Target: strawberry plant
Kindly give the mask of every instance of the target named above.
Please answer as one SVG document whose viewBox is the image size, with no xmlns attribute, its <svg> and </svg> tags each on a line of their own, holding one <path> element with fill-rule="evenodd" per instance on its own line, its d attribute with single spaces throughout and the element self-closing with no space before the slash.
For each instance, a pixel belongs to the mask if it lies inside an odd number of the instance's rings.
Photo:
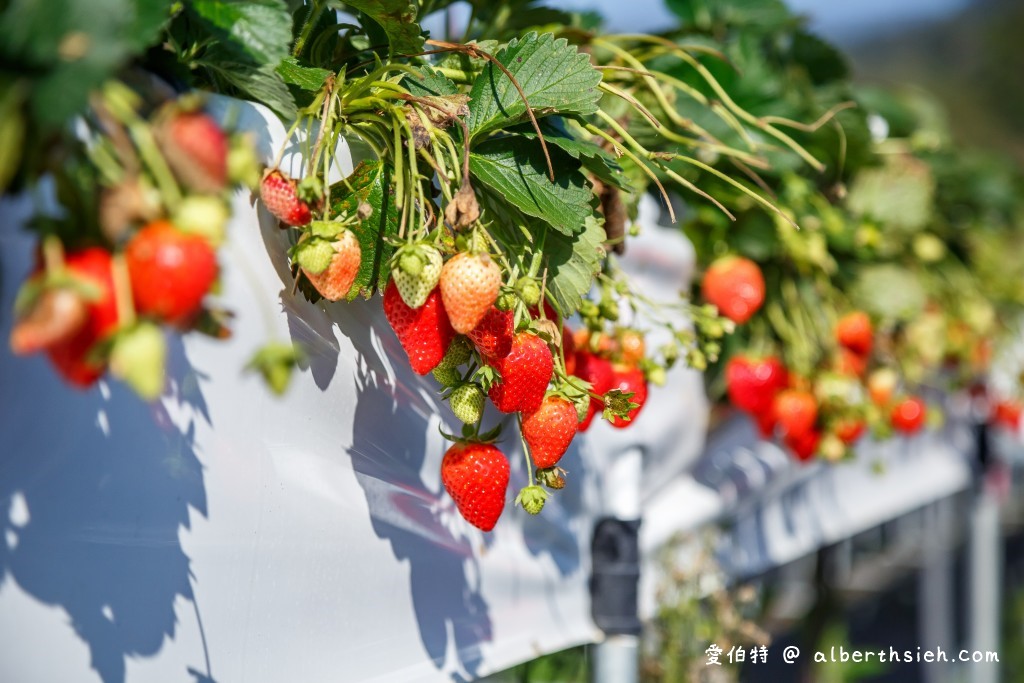
<svg viewBox="0 0 1024 683">
<path fill-rule="evenodd" d="M 533 2 L 470 3 L 473 12 L 461 35 L 428 36 L 421 23 L 450 7 L 448 0 L 350 0 L 170 1 L 114 0 L 126 21 L 52 19 L 43 2 L 25 1 L 0 10 L 0 149 L 0 190 L 35 193 L 52 180 L 60 216 L 38 215 L 39 260 L 20 298 L 10 346 L 19 354 L 45 352 L 69 383 L 88 387 L 108 369 L 150 400 L 163 391 L 164 332 L 229 333 L 213 301 L 233 189 L 247 186 L 291 241 L 287 256 L 296 294 L 325 307 L 377 296 L 412 369 L 440 393 L 465 428 L 441 465 L 444 484 L 468 522 L 489 531 L 502 513 L 509 469 L 485 424 L 515 412 L 524 442 L 528 483 L 515 499 L 533 515 L 567 479 L 556 464 L 575 436 L 599 420 L 626 429 L 642 418 L 646 400 L 677 363 L 708 372 L 708 389 L 754 417 L 763 436 L 778 439 L 799 459 L 844 457 L 865 430 L 877 438 L 921 429 L 931 411 L 909 396 L 940 376 L 960 386 L 977 382 L 991 363 L 994 342 L 1024 305 L 1021 284 L 1000 276 L 1019 243 L 1017 195 L 964 190 L 980 172 L 1012 189 L 1022 185 L 1014 171 L 981 167 L 933 134 L 905 102 L 851 86 L 840 53 L 804 30 L 780 4 L 768 3 L 756 22 L 740 2 L 670 3 L 680 25 L 660 36 L 604 32 L 592 17 L 551 10 Z M 655 194 L 694 244 L 702 276 L 675 301 L 637 286 L 620 267 L 643 194 Z M 250 141 L 215 122 L 203 109 L 203 90 L 253 100 L 272 109 L 288 127 L 288 138 L 261 169 Z M 302 350 L 271 340 L 247 365 L 283 393 Z M 344 140 L 360 162 L 347 177 L 332 183 L 335 151 Z M 869 132 L 868 112 L 899 124 L 884 139 Z M 301 168 L 280 168 L 288 149 L 301 149 Z M 79 15 L 91 17 L 86 0 L 65 0 Z M 655 348 L 646 341 L 654 328 L 668 341 Z"/>
</svg>

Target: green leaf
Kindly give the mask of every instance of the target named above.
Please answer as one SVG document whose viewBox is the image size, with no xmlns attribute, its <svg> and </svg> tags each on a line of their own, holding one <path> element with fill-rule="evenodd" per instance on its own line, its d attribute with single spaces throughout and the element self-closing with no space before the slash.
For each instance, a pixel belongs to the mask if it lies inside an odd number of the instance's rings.
<svg viewBox="0 0 1024 683">
<path fill-rule="evenodd" d="M 906 232 L 912 232 L 925 228 L 931 219 L 935 192 L 935 182 L 930 169 L 925 163 L 914 158 L 892 158 L 884 167 L 861 170 L 849 193 L 848 206 L 855 215 L 869 217 L 884 223 L 887 227 Z"/>
<path fill-rule="evenodd" d="M 380 26 L 388 36 L 391 54 L 414 54 L 422 51 L 424 42 L 421 28 L 417 21 L 417 4 L 411 0 L 344 0 L 344 4 L 361 12 Z"/>
<path fill-rule="evenodd" d="M 283 0 L 189 0 L 188 5 L 191 10 L 206 26 L 212 35 L 231 51 L 244 56 L 256 64 L 275 67 L 287 56 L 292 39 L 292 18 Z"/>
<path fill-rule="evenodd" d="M 303 66 L 296 58 L 288 56 L 277 66 L 276 71 L 284 83 L 298 87 L 303 90 L 314 92 L 319 91 L 328 77 L 334 73 L 327 69 Z"/>
<path fill-rule="evenodd" d="M 591 289 L 594 278 L 599 271 L 605 253 L 602 245 L 606 237 L 602 223 L 592 215 L 585 220 L 583 231 L 571 237 L 550 231 L 545 235 L 544 250 L 548 272 L 547 291 L 563 316 L 568 316 L 578 310 L 583 298 Z M 539 226 L 530 226 L 535 240 L 539 239 Z"/>
<path fill-rule="evenodd" d="M 614 157 L 591 141 L 576 138 L 567 130 L 561 118 L 554 116 L 539 120 L 539 126 L 546 142 L 563 150 L 575 159 L 580 159 L 582 166 L 604 182 L 626 191 L 633 190 L 623 170 Z M 531 123 L 526 123 L 510 128 L 507 132 L 516 134 L 532 140 L 539 138 Z"/>
<path fill-rule="evenodd" d="M 339 215 L 344 212 L 355 215 L 361 202 L 373 207 L 373 213 L 365 220 L 354 225 L 351 229 L 359 241 L 362 252 L 362 260 L 360 269 L 348 298 L 353 299 L 360 294 L 365 298 L 370 298 L 377 289 L 383 289 L 389 277 L 388 263 L 395 249 L 385 240 L 398 234 L 399 214 L 394 203 L 393 191 L 390 180 L 391 168 L 379 161 L 361 163 L 347 179 L 331 186 L 332 213 Z"/>
<path fill-rule="evenodd" d="M 927 295 L 919 278 L 914 272 L 896 264 L 871 264 L 859 268 L 856 279 L 850 291 L 850 299 L 858 307 L 882 319 L 910 320 L 919 315 L 926 304 Z"/>
<path fill-rule="evenodd" d="M 458 87 L 449 79 L 428 67 L 420 67 L 415 74 L 407 74 L 400 84 L 407 89 L 409 93 L 417 97 L 446 96 L 458 94 Z"/>
<path fill-rule="evenodd" d="M 542 219 L 564 235 L 572 235 L 583 230 L 584 220 L 592 214 L 591 203 L 593 196 L 580 170 L 580 164 L 556 148 L 550 149 L 552 164 L 558 171 L 554 184 L 548 177 L 545 159 L 539 144 L 516 137 L 502 137 L 479 145 L 470 155 L 470 170 L 473 178 L 519 208 L 525 214 Z"/>
<path fill-rule="evenodd" d="M 537 117 L 551 113 L 574 114 L 590 114 L 596 112 L 600 95 L 597 88 L 602 76 L 592 65 L 588 56 L 580 52 L 563 38 L 557 40 L 550 34 L 529 33 L 524 38 L 512 41 L 494 56 L 506 67 L 519 84 Z M 471 92 L 471 113 L 468 124 L 474 137 L 518 123 L 527 118 L 526 105 L 511 80 L 495 65 L 489 62 L 474 82 Z"/>
<path fill-rule="evenodd" d="M 279 73 L 270 65 L 259 67 L 243 63 L 231 62 L 210 56 L 196 63 L 214 72 L 222 79 L 238 90 L 243 97 L 259 102 L 269 107 L 286 120 L 294 119 L 297 114 L 295 101 Z"/>
<path fill-rule="evenodd" d="M 11 0 L 0 4 L 0 61 L 6 71 L 32 82 L 30 102 L 31 119 L 45 128 L 61 126 L 71 117 L 80 113 L 86 107 L 88 94 L 154 41 L 170 16 L 171 0 Z"/>
</svg>

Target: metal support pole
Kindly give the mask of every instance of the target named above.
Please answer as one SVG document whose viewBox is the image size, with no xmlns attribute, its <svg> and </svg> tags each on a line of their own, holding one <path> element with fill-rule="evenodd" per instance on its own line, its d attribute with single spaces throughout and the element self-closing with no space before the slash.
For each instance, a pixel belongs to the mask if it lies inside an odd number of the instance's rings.
<svg viewBox="0 0 1024 683">
<path fill-rule="evenodd" d="M 991 453 L 987 422 L 979 420 L 975 427 L 976 455 L 981 474 L 976 489 L 970 521 L 969 564 L 969 582 L 968 647 L 974 651 L 999 651 L 1001 614 L 1000 615 L 1002 553 L 999 503 L 997 488 L 1000 464 Z M 967 664 L 970 683 L 998 683 L 1000 670 L 999 663 Z"/>
<path fill-rule="evenodd" d="M 593 683 L 636 683 L 639 679 L 639 642 L 640 624 L 638 616 L 637 596 L 639 577 L 639 554 L 638 533 L 641 504 L 642 451 L 636 448 L 621 453 L 612 464 L 608 480 L 616 483 L 607 502 L 609 516 L 596 524 L 593 542 L 593 572 L 591 582 L 592 609 L 595 622 L 605 633 L 604 639 L 595 646 L 592 675 Z"/>
<path fill-rule="evenodd" d="M 952 653 L 955 647 L 954 578 L 951 548 L 953 519 L 951 507 L 954 501 L 948 499 L 939 501 L 924 511 L 925 523 L 922 540 L 918 606 L 918 622 L 919 640 L 922 646 L 930 649 L 937 647 L 948 653 Z M 950 667 L 940 666 L 927 666 L 922 669 L 925 683 L 947 683 L 952 680 Z"/>
<path fill-rule="evenodd" d="M 969 564 L 970 598 L 968 647 L 974 651 L 999 651 L 1000 638 L 1001 559 L 999 504 L 995 494 L 983 482 L 974 504 L 970 523 Z M 967 664 L 971 683 L 997 683 L 999 679 L 999 663 Z"/>
</svg>

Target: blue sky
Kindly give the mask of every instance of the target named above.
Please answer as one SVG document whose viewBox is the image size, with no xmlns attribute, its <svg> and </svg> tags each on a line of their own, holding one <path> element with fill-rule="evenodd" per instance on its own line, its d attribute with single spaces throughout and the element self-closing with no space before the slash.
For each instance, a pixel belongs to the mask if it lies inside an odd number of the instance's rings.
<svg viewBox="0 0 1024 683">
<path fill-rule="evenodd" d="M 810 17 L 812 29 L 834 40 L 845 41 L 857 39 L 873 32 L 890 30 L 910 21 L 948 16 L 967 6 L 971 0 L 788 0 L 788 4 L 796 11 Z M 550 4 L 570 9 L 596 9 L 607 18 L 607 27 L 613 31 L 655 30 L 669 26 L 673 23 L 672 15 L 664 6 L 663 0 L 550 0 Z"/>
</svg>

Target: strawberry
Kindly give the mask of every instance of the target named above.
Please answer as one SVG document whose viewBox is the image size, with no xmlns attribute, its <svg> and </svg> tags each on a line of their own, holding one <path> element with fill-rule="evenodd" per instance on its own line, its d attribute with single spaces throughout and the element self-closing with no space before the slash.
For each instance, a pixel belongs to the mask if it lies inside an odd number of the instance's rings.
<svg viewBox="0 0 1024 683">
<path fill-rule="evenodd" d="M 485 396 L 481 388 L 476 383 L 464 383 L 454 388 L 449 397 L 449 404 L 456 417 L 465 424 L 476 424 L 480 420 L 484 406 Z"/>
<path fill-rule="evenodd" d="M 804 432 L 784 437 L 784 443 L 790 449 L 797 460 L 804 462 L 808 461 L 813 458 L 818 449 L 822 436 L 818 430 L 813 429 Z"/>
<path fill-rule="evenodd" d="M 899 401 L 892 409 L 890 415 L 890 421 L 894 429 L 908 435 L 918 432 L 924 425 L 927 411 L 925 403 L 917 397 L 911 396 Z"/>
<path fill-rule="evenodd" d="M 309 244 L 303 244 L 298 253 L 298 260 L 304 275 L 325 300 L 338 301 L 347 296 L 360 270 L 362 255 L 361 246 L 354 233 L 349 230 L 343 230 L 332 240 L 313 237 Z"/>
<path fill-rule="evenodd" d="M 219 196 L 201 195 L 192 195 L 182 200 L 174 213 L 173 222 L 176 227 L 185 232 L 194 233 L 202 236 L 215 248 L 220 246 L 224 241 L 226 230 L 226 226 L 231 214 L 230 208 Z"/>
<path fill-rule="evenodd" d="M 410 308 L 402 299 L 393 280 L 386 287 L 383 299 L 383 307 L 385 315 L 408 356 L 412 369 L 418 374 L 423 375 L 429 372 L 441 362 L 454 337 L 453 332 L 438 289 L 431 292 L 423 306 L 416 309 Z"/>
<path fill-rule="evenodd" d="M 765 297 L 765 282 L 759 266 L 749 259 L 736 256 L 725 256 L 712 263 L 705 274 L 702 286 L 703 295 L 706 300 L 717 307 L 721 314 L 738 324 L 746 322 L 762 305 Z"/>
<path fill-rule="evenodd" d="M 291 226 L 304 226 L 312 220 L 312 210 L 309 203 L 300 198 L 299 188 L 297 182 L 278 169 L 266 171 L 261 181 L 259 192 L 262 202 L 271 213 L 281 221 Z"/>
<path fill-rule="evenodd" d="M 405 303 L 412 308 L 419 308 L 438 284 L 443 265 L 442 256 L 436 248 L 427 244 L 411 244 L 402 246 L 395 254 L 391 275 Z"/>
<path fill-rule="evenodd" d="M 589 383 L 593 392 L 602 395 L 614 387 L 614 373 L 611 363 L 603 358 L 584 350 L 576 352 L 576 376 Z M 603 411 L 603 404 L 600 400 L 590 397 L 590 407 L 586 416 L 580 424 L 579 431 L 586 431 L 597 414 Z"/>
<path fill-rule="evenodd" d="M 627 365 L 636 365 L 645 357 L 646 347 L 644 337 L 639 331 L 632 329 L 623 329 L 618 336 L 618 348 L 620 361 Z"/>
<path fill-rule="evenodd" d="M 522 434 L 528 446 L 535 466 L 541 469 L 553 467 L 566 451 L 577 432 L 578 424 L 578 416 L 574 405 L 563 396 L 547 395 L 537 410 L 524 415 L 522 423 Z"/>
<path fill-rule="evenodd" d="M 86 387 L 94 383 L 104 372 L 104 365 L 89 359 L 90 352 L 97 343 L 113 333 L 119 324 L 119 320 L 113 280 L 111 255 L 105 249 L 94 247 L 66 254 L 64 267 L 75 280 L 91 290 L 92 296 L 87 297 L 87 320 L 73 335 L 49 347 L 47 351 L 51 361 L 59 373 L 72 385 Z"/>
<path fill-rule="evenodd" d="M 477 325 L 467 335 L 483 356 L 492 359 L 504 358 L 510 352 L 515 334 L 514 325 L 514 315 L 512 311 L 503 311 L 492 305 Z"/>
<path fill-rule="evenodd" d="M 87 303 L 81 294 L 70 287 L 50 287 L 41 292 L 24 314 L 20 316 L 12 329 L 9 341 L 12 352 L 16 355 L 25 355 L 44 350 L 71 339 L 87 322 L 89 317 Z M 30 287 L 35 285 L 30 281 L 26 286 Z"/>
<path fill-rule="evenodd" d="M 528 332 L 521 332 L 515 336 L 511 351 L 504 358 L 492 360 L 491 364 L 499 371 L 501 377 L 492 384 L 489 390 L 489 397 L 499 411 L 507 413 L 519 411 L 525 414 L 537 410 L 543 401 L 547 387 L 553 374 L 554 363 L 549 347 L 540 337 Z"/>
<path fill-rule="evenodd" d="M 1020 425 L 1022 414 L 1024 414 L 1024 407 L 1019 401 L 1013 400 L 1005 400 L 997 403 L 993 410 L 993 422 L 998 425 L 1012 431 L 1018 430 Z"/>
<path fill-rule="evenodd" d="M 436 381 L 443 387 L 453 387 L 462 381 L 462 375 L 456 367 L 446 366 L 442 363 L 435 367 L 431 372 Z"/>
<path fill-rule="evenodd" d="M 784 437 L 790 439 L 801 439 L 814 430 L 818 412 L 818 406 L 815 397 L 807 391 L 796 389 L 788 389 L 777 394 L 772 403 L 772 410 L 781 432 Z"/>
<path fill-rule="evenodd" d="M 449 345 L 444 357 L 438 367 L 454 369 L 467 363 L 472 359 L 472 347 L 466 337 L 460 335 L 455 337 Z"/>
<path fill-rule="evenodd" d="M 217 277 L 218 269 L 214 251 L 205 239 L 197 235 L 179 231 L 169 222 L 161 220 L 148 224 L 132 237 L 124 251 L 136 310 L 143 315 L 149 315 L 173 324 L 186 324 L 199 310 L 203 299 Z"/>
<path fill-rule="evenodd" d="M 866 424 L 863 419 L 857 418 L 847 418 L 836 423 L 834 430 L 836 436 L 846 445 L 850 445 L 856 442 L 863 434 L 866 428 Z"/>
<path fill-rule="evenodd" d="M 890 368 L 879 368 L 871 373 L 868 377 L 867 382 L 868 391 L 871 399 L 877 406 L 885 406 L 890 402 L 899 382 L 899 378 L 895 371 Z"/>
<path fill-rule="evenodd" d="M 631 409 L 628 414 L 628 420 L 614 416 L 609 420 L 612 426 L 619 429 L 625 428 L 633 424 L 646 402 L 648 393 L 647 382 L 643 373 L 639 368 L 613 367 L 613 389 L 619 389 L 626 393 L 634 394 L 628 401 L 638 404 L 638 407 Z"/>
<path fill-rule="evenodd" d="M 828 462 L 837 462 L 841 460 L 849 454 L 848 445 L 840 437 L 833 433 L 826 433 L 821 435 L 814 452 Z"/>
<path fill-rule="evenodd" d="M 778 423 L 773 411 L 770 408 L 762 412 L 750 414 L 757 426 L 758 432 L 762 437 L 767 439 L 773 437 L 775 433 L 775 429 Z"/>
<path fill-rule="evenodd" d="M 454 255 L 443 267 L 440 279 L 440 289 L 445 306 L 454 329 L 461 334 L 467 334 L 478 324 L 497 299 L 502 279 L 500 267 L 486 254 L 475 254 L 464 252 Z"/>
<path fill-rule="evenodd" d="M 441 467 L 441 478 L 445 489 L 454 501 L 459 512 L 467 522 L 486 532 L 492 530 L 503 511 L 510 474 L 509 464 L 505 456 L 493 444 L 471 442 L 454 444 L 445 453 Z"/>
<path fill-rule="evenodd" d="M 726 366 L 725 373 L 727 393 L 732 404 L 740 409 L 759 416 L 770 412 L 772 402 L 776 394 L 788 385 L 788 374 L 785 367 L 777 357 L 772 356 L 757 358 L 741 355 L 731 357 Z"/>
<path fill-rule="evenodd" d="M 866 371 L 868 364 L 868 356 L 859 354 L 845 347 L 838 350 L 840 351 L 835 363 L 836 372 L 851 377 L 861 377 Z"/>
<path fill-rule="evenodd" d="M 862 311 L 853 311 L 841 317 L 837 323 L 835 332 L 836 338 L 840 345 L 862 357 L 870 354 L 873 344 L 873 328 L 868 314 Z"/>
<path fill-rule="evenodd" d="M 196 192 L 212 194 L 223 190 L 228 181 L 228 140 L 223 130 L 210 116 L 200 111 L 177 111 L 161 121 L 155 130 L 156 136 L 167 161 L 177 178 L 185 185 Z"/>
</svg>

